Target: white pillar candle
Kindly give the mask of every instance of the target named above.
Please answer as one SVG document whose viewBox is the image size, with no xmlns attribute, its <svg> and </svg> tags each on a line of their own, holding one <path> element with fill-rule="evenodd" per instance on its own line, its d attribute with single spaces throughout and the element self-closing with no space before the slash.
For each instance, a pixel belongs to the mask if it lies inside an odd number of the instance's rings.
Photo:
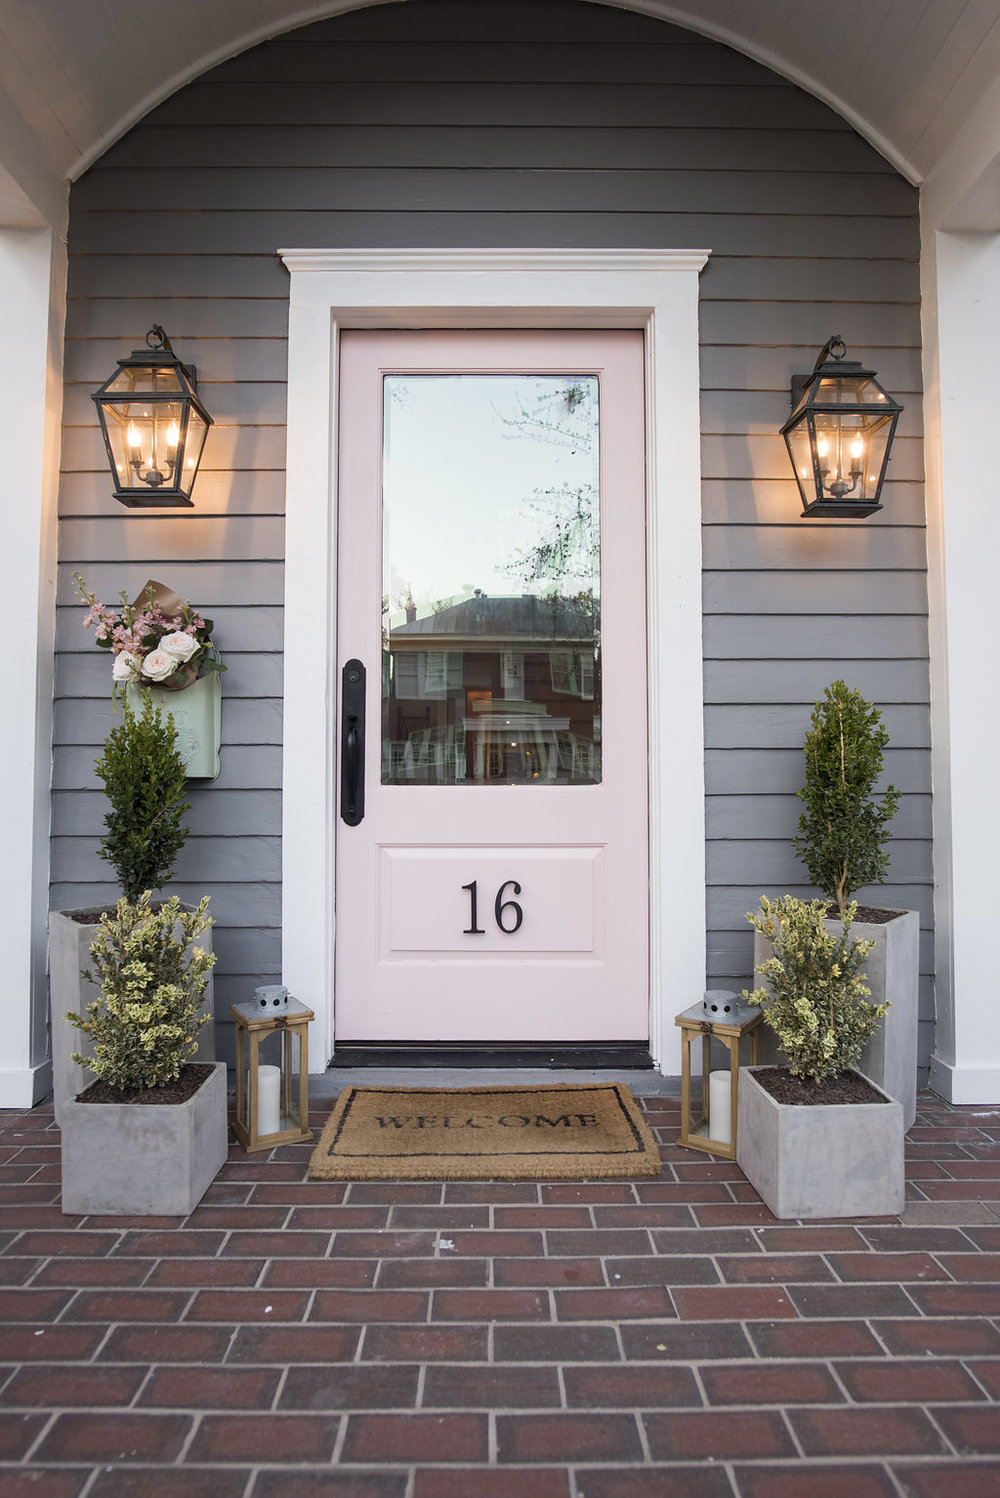
<svg viewBox="0 0 1000 1498">
<path fill-rule="evenodd" d="M 710 1071 L 709 1078 L 709 1138 L 722 1143 L 731 1143 L 731 1073 L 729 1069 Z"/>
<path fill-rule="evenodd" d="M 278 1132 L 281 1128 L 280 1103 L 281 1069 L 275 1065 L 259 1065 L 258 1070 L 258 1090 L 257 1133 L 262 1136 Z"/>
</svg>

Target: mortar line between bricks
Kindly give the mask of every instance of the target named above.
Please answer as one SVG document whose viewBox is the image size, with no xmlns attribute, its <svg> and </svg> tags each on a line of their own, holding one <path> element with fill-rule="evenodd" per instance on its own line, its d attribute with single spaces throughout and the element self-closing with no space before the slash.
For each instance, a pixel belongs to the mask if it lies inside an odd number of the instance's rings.
<svg viewBox="0 0 1000 1498">
<path fill-rule="evenodd" d="M 61 1411 L 56 1408 L 49 1412 L 49 1417 L 39 1431 L 35 1439 L 29 1446 L 20 1460 L 19 1465 L 25 1466 L 30 1464 L 39 1445 L 47 1436 L 58 1418 Z"/>
<path fill-rule="evenodd" d="M 423 1409 L 426 1383 L 427 1367 L 427 1363 L 423 1363 L 418 1366 L 417 1379 L 417 1383 L 414 1396 L 414 1409 Z"/>
<path fill-rule="evenodd" d="M 339 1467 L 341 1463 L 341 1458 L 345 1442 L 350 1415 L 342 1413 L 338 1416 L 339 1422 L 329 1463 L 330 1467 Z"/>
<path fill-rule="evenodd" d="M 941 1439 L 943 1444 L 947 1449 L 947 1453 L 953 1458 L 961 1454 L 947 1435 L 940 1425 L 928 1402 L 924 1401 L 919 1407 Z M 936 1401 L 935 1404 L 944 1404 L 944 1401 Z"/>
<path fill-rule="evenodd" d="M 149 1287 L 149 1282 L 155 1272 L 163 1262 L 162 1257 L 156 1257 L 147 1261 L 147 1271 L 139 1283 L 137 1288 L 141 1289 Z M 107 1258 L 103 1262 L 110 1262 Z"/>
<path fill-rule="evenodd" d="M 100 1472 L 100 1468 L 95 1466 L 91 1470 L 87 1476 L 77 1498 L 86 1498 L 95 1486 Z"/>
<path fill-rule="evenodd" d="M 646 1411 L 632 1410 L 631 1414 L 637 1431 L 644 1464 L 648 1466 L 652 1465 L 652 1458 L 645 1421 Z"/>
<path fill-rule="evenodd" d="M 904 1488 L 901 1481 L 887 1461 L 882 1461 L 881 1466 L 893 1488 L 900 1498 L 911 1498 L 911 1493 Z"/>
<path fill-rule="evenodd" d="M 231 1329 L 229 1338 L 224 1352 L 221 1361 L 221 1366 L 233 1366 L 229 1360 L 234 1347 L 238 1331 L 238 1327 L 234 1325 Z"/>
<path fill-rule="evenodd" d="M 498 1464 L 498 1444 L 497 1417 L 496 1411 L 492 1409 L 487 1412 L 487 1463 L 490 1468 L 496 1468 Z"/>
<path fill-rule="evenodd" d="M 280 1411 L 280 1402 L 284 1387 L 287 1381 L 290 1369 L 290 1365 L 286 1364 L 280 1371 L 271 1403 L 269 1407 L 269 1412 L 274 1413 Z"/>
<path fill-rule="evenodd" d="M 203 1411 L 193 1412 L 190 1426 L 186 1436 L 182 1442 L 181 1447 L 174 1459 L 172 1465 L 180 1467 L 186 1463 L 188 1453 L 203 1420 Z"/>
<path fill-rule="evenodd" d="M 130 1409 L 137 1409 L 141 1408 L 138 1402 L 142 1396 L 143 1392 L 153 1379 L 154 1364 L 150 1364 L 146 1366 L 145 1371 L 134 1394 L 126 1407 Z"/>
</svg>

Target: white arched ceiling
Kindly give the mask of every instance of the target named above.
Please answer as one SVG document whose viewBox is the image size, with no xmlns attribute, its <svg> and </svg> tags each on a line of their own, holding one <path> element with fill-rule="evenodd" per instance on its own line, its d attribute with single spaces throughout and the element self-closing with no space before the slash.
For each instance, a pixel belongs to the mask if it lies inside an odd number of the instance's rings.
<svg viewBox="0 0 1000 1498">
<path fill-rule="evenodd" d="M 408 2 L 404 0 L 195 0 L 172 0 L 169 6 L 125 5 L 119 0 L 31 0 L 0 0 L 0 163 L 31 197 L 38 199 L 41 161 L 51 182 L 75 180 L 120 136 L 165 98 L 218 63 L 269 37 L 363 5 Z M 913 182 L 921 182 L 952 143 L 971 111 L 1000 77 L 1000 11 L 981 0 L 840 0 L 833 6 L 826 0 L 594 0 L 660 17 L 720 40 L 765 64 L 830 104 Z"/>
</svg>

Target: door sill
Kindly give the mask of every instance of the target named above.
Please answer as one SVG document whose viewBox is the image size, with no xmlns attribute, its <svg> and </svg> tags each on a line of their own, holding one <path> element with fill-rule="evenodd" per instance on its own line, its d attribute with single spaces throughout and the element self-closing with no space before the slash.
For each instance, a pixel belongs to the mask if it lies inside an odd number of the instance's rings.
<svg viewBox="0 0 1000 1498">
<path fill-rule="evenodd" d="M 640 1043 L 607 1043 L 572 1045 L 535 1043 L 466 1045 L 461 1043 L 435 1044 L 403 1043 L 376 1045 L 360 1042 L 342 1042 L 337 1045 L 327 1070 L 342 1068 L 387 1067 L 486 1069 L 509 1069 L 544 1068 L 556 1070 L 652 1070 L 653 1062 L 648 1046 Z"/>
</svg>

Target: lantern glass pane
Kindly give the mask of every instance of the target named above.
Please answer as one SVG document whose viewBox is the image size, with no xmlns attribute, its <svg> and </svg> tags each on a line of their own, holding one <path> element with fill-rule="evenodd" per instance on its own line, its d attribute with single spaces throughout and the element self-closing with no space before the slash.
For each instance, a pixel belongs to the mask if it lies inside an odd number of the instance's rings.
<svg viewBox="0 0 1000 1498">
<path fill-rule="evenodd" d="M 154 366 L 125 366 L 107 382 L 103 394 L 112 396 L 144 394 L 166 399 L 188 393 L 188 387 L 177 367 L 169 365 L 161 368 Z"/>
<path fill-rule="evenodd" d="M 839 500 L 870 500 L 876 494 L 885 456 L 887 439 L 891 424 L 891 417 L 845 411 L 843 415 L 818 412 L 814 414 L 815 434 L 815 458 L 823 496 Z"/>
<path fill-rule="evenodd" d="M 194 406 L 189 409 L 187 424 L 176 482 L 185 493 L 189 494 L 195 478 L 201 458 L 208 430 L 208 425 Z"/>
<path fill-rule="evenodd" d="M 810 403 L 814 405 L 839 404 L 877 404 L 887 402 L 886 393 L 875 379 L 868 376 L 838 376 L 832 373 L 821 377 L 811 392 Z"/>
<path fill-rule="evenodd" d="M 786 443 L 802 498 L 804 504 L 813 503 L 817 497 L 812 451 L 810 441 L 810 423 L 805 419 L 786 433 Z"/>
<path fill-rule="evenodd" d="M 178 457 L 187 402 L 183 399 L 156 403 L 136 399 L 101 407 L 102 420 L 113 455 L 117 479 L 122 487 L 155 489 L 174 486 L 177 481 Z"/>
</svg>

